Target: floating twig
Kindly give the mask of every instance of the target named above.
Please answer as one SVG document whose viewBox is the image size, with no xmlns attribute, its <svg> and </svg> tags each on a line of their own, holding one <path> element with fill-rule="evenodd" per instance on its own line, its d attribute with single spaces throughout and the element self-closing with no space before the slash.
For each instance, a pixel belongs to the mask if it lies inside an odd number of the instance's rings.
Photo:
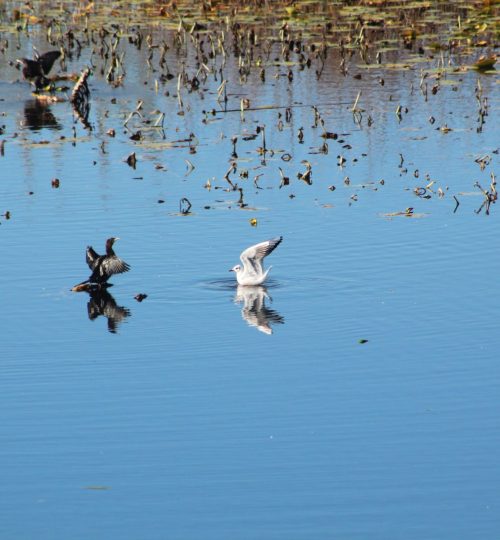
<svg viewBox="0 0 500 540">
<path fill-rule="evenodd" d="M 190 210 L 192 206 L 190 202 L 187 198 L 183 197 L 180 201 L 179 206 L 179 210 L 182 215 L 186 215 L 190 214 Z"/>
</svg>

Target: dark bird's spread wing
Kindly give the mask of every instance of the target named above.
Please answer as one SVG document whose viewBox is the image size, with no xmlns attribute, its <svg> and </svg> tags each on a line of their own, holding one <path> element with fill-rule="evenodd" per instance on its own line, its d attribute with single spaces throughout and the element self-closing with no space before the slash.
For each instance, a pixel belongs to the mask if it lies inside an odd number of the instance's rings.
<svg viewBox="0 0 500 540">
<path fill-rule="evenodd" d="M 90 246 L 87 246 L 86 255 L 86 261 L 88 265 L 91 270 L 94 270 L 98 260 L 99 256 L 95 250 Z"/>
<path fill-rule="evenodd" d="M 115 274 L 126 272 L 130 269 L 130 266 L 112 251 L 112 244 L 107 246 L 105 255 L 99 255 L 91 246 L 87 246 L 86 253 L 86 261 L 92 273 L 88 281 L 91 283 L 105 284 L 110 277 Z"/>
<path fill-rule="evenodd" d="M 105 257 L 101 264 L 101 274 L 109 276 L 120 273 L 127 272 L 131 267 L 121 259 L 115 256 L 113 257 Z"/>
<path fill-rule="evenodd" d="M 43 74 L 41 66 L 36 60 L 32 60 L 25 58 L 16 61 L 23 65 L 22 71 L 23 75 L 27 80 L 31 80 L 38 76 L 42 76 Z"/>
<path fill-rule="evenodd" d="M 43 74 L 47 75 L 52 68 L 55 61 L 61 56 L 61 52 L 57 50 L 49 51 L 39 56 L 37 60 L 41 67 Z"/>
</svg>

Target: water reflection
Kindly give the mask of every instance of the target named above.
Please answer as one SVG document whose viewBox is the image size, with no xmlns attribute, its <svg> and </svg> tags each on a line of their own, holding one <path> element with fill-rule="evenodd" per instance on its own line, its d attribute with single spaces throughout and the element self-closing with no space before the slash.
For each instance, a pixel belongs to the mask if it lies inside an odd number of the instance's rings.
<svg viewBox="0 0 500 540">
<path fill-rule="evenodd" d="M 131 316 L 131 313 L 129 309 L 118 305 L 113 297 L 106 289 L 98 288 L 87 291 L 90 297 L 87 306 L 88 316 L 90 320 L 94 320 L 101 316 L 103 316 L 107 318 L 108 331 L 116 334 L 118 325 L 127 317 Z"/>
<path fill-rule="evenodd" d="M 89 122 L 90 104 L 87 100 L 83 102 L 73 103 L 73 111 L 76 117 L 81 123 L 85 128 L 91 130 L 92 128 Z"/>
<path fill-rule="evenodd" d="M 49 105 L 36 99 L 25 101 L 24 110 L 24 117 L 21 122 L 21 126 L 34 130 L 38 130 L 44 128 L 61 129 L 62 127 L 53 114 Z"/>
<path fill-rule="evenodd" d="M 268 308 L 265 304 L 266 299 L 272 300 L 264 286 L 238 286 L 234 300 L 237 303 L 243 303 L 241 313 L 244 320 L 251 326 L 256 328 L 262 332 L 269 335 L 273 333 L 271 325 L 278 324 L 284 324 L 285 320 L 276 310 Z"/>
</svg>

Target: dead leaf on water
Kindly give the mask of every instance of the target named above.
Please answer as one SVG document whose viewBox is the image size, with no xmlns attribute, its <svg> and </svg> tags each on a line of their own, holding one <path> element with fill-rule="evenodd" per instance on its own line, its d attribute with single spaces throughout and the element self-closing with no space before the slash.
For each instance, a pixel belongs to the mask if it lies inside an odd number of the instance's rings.
<svg viewBox="0 0 500 540">
<path fill-rule="evenodd" d="M 90 137 L 79 137 L 75 138 L 71 137 L 61 138 L 49 141 L 50 140 L 46 140 L 34 141 L 24 140 L 19 137 L 15 140 L 17 144 L 22 144 L 23 148 L 33 149 L 40 148 L 58 148 L 65 144 L 69 143 L 73 144 L 78 143 L 88 142 L 90 139 Z"/>
<path fill-rule="evenodd" d="M 425 213 L 415 213 L 413 207 L 409 207 L 403 211 L 400 211 L 388 213 L 382 213 L 378 214 L 382 217 L 389 218 L 399 217 L 412 218 L 422 218 L 427 216 L 429 214 Z"/>
<path fill-rule="evenodd" d="M 38 103 L 42 105 L 49 104 L 68 101 L 66 99 L 58 96 L 53 95 L 39 94 L 32 94 L 35 98 Z"/>
<path fill-rule="evenodd" d="M 473 68 L 480 70 L 485 70 L 493 68 L 494 64 L 495 64 L 497 59 L 496 55 L 486 56 L 483 55 L 473 64 Z"/>
</svg>

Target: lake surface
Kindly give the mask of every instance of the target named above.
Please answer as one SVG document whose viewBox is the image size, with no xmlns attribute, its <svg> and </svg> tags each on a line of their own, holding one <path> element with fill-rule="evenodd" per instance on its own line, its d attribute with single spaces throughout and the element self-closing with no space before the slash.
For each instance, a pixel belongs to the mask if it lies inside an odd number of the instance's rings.
<svg viewBox="0 0 500 540">
<path fill-rule="evenodd" d="M 498 172 L 499 126 L 498 74 L 467 69 L 484 50 L 434 51 L 423 37 L 409 50 L 396 39 L 384 48 L 378 65 L 371 48 L 369 64 L 353 48 L 344 75 L 338 46 L 331 48 L 318 79 L 318 61 L 301 69 L 296 52 L 285 62 L 278 38 L 271 44 L 263 82 L 256 64 L 243 80 L 238 56 L 229 53 L 222 69 L 220 54 L 200 71 L 189 32 L 178 49 L 174 29 L 143 25 L 143 47 L 136 47 L 132 20 L 117 47 L 127 74 L 117 88 L 108 82 L 97 38 L 81 50 L 66 62 L 67 72 L 78 72 L 91 63 L 89 128 L 79 121 L 68 101 L 40 105 L 12 62 L 55 47 L 47 42 L 43 23 L 14 34 L 4 27 L 0 36 L 9 43 L 0 56 L 0 103 L 3 153 L 0 157 L 1 327 L 1 482 L 0 537 L 15 539 L 256 539 L 497 539 L 500 528 L 499 403 L 500 208 L 492 201 L 488 211 L 478 183 L 492 195 L 492 175 Z M 90 244 L 101 254 L 107 237 L 120 236 L 115 252 L 131 265 L 131 272 L 114 276 L 107 296 L 96 299 L 69 289 L 89 276 L 84 249 Z M 281 235 L 285 240 L 265 261 L 274 267 L 264 288 L 237 289 L 231 269 L 244 247 Z M 168 43 L 167 63 L 175 78 L 160 81 L 159 48 L 145 45 L 148 31 L 153 44 Z M 135 169 L 125 162 L 133 151 L 138 159 Z M 310 163 L 312 184 L 297 177 L 306 172 Z M 152 126 L 164 112 L 163 130 Z M 8 3 L 3 16 L 10 21 L 13 7 Z M 249 109 L 241 112 L 241 99 L 249 99 Z M 315 123 L 314 105 L 325 125 Z M 184 83 L 198 74 L 199 86 Z M 179 87 L 177 74 L 184 68 L 186 75 Z M 289 184 L 281 187 L 280 167 Z M 140 99 L 143 104 L 124 126 Z"/>
</svg>

